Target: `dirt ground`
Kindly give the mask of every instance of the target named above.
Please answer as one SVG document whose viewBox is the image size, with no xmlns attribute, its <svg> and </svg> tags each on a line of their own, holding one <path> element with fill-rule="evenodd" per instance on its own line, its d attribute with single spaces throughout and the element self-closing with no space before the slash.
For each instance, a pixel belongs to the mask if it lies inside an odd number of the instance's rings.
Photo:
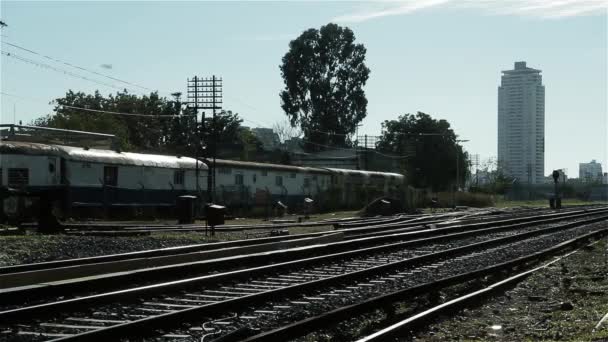
<svg viewBox="0 0 608 342">
<path fill-rule="evenodd" d="M 502 296 L 493 298 L 480 307 L 465 310 L 453 317 L 432 325 L 425 331 L 418 334 L 415 341 L 608 341 L 608 318 L 598 326 L 599 321 L 608 313 L 608 245 L 605 239 L 589 247 L 584 247 L 568 257 L 535 273 L 517 286 Z"/>
</svg>

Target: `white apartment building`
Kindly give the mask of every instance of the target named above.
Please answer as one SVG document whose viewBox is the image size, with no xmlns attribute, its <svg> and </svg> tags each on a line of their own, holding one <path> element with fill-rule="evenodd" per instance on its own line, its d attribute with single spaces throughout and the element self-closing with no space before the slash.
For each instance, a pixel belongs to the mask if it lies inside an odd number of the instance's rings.
<svg viewBox="0 0 608 342">
<path fill-rule="evenodd" d="M 590 182 L 597 181 L 601 182 L 603 175 L 601 163 L 597 163 L 595 159 L 588 163 L 579 163 L 579 178 L 581 181 Z"/>
<path fill-rule="evenodd" d="M 514 69 L 502 71 L 501 84 L 498 88 L 498 165 L 503 168 L 506 175 L 516 178 L 518 182 L 535 184 L 544 182 L 544 163 L 545 109 L 544 105 L 545 99 L 545 89 L 542 81 L 541 70 L 526 67 L 526 62 L 515 62 Z"/>
</svg>

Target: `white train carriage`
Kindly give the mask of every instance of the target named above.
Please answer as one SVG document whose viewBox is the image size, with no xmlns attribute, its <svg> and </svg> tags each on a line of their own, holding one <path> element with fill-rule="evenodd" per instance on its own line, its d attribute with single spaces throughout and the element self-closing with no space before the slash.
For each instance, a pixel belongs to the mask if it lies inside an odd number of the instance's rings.
<svg viewBox="0 0 608 342">
<path fill-rule="evenodd" d="M 330 184 L 331 175 L 329 171 L 324 169 L 273 164 L 216 159 L 216 201 L 231 207 L 250 208 L 256 206 L 268 206 L 280 201 L 293 209 L 301 206 L 305 198 L 318 199 L 327 189 Z"/>
<path fill-rule="evenodd" d="M 339 194 L 339 200 L 343 207 L 359 207 L 378 197 L 382 196 L 395 197 L 400 198 L 404 183 L 405 178 L 402 174 L 360 170 L 347 169 L 327 168 L 331 173 L 331 183 L 335 193 Z"/>
<path fill-rule="evenodd" d="M 0 143 L 0 152 L 1 186 L 28 192 L 55 191 L 60 190 L 62 208 L 69 212 L 86 207 L 96 208 L 153 207 L 173 207 L 177 196 L 197 193 L 196 171 L 198 163 L 200 187 L 204 189 L 207 179 L 207 165 L 193 158 L 123 152 L 116 151 L 34 143 L 5 141 Z"/>
</svg>

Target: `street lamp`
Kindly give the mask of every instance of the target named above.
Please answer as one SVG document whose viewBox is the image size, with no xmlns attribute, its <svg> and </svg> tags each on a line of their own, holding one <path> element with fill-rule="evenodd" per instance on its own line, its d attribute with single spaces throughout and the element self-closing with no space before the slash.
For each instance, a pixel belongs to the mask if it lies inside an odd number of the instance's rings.
<svg viewBox="0 0 608 342">
<path fill-rule="evenodd" d="M 457 149 L 456 154 L 456 189 L 459 189 L 459 152 Z M 456 206 L 456 199 L 455 190 L 453 187 L 452 191 L 453 203 L 453 207 L 455 210 Z M 467 142 L 470 140 L 455 140 L 455 142 L 456 144 L 460 142 Z"/>
</svg>

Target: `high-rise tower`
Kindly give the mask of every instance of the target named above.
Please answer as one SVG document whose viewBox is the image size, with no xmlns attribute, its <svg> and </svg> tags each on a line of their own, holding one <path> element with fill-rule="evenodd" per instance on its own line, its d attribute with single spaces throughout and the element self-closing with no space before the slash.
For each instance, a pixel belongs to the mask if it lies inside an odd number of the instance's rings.
<svg viewBox="0 0 608 342">
<path fill-rule="evenodd" d="M 502 71 L 501 84 L 498 88 L 498 164 L 506 175 L 516 178 L 518 182 L 534 184 L 543 182 L 544 176 L 544 151 L 545 117 L 544 113 L 545 91 L 540 70 L 527 67 L 525 62 L 515 62 L 515 69 Z"/>
</svg>

